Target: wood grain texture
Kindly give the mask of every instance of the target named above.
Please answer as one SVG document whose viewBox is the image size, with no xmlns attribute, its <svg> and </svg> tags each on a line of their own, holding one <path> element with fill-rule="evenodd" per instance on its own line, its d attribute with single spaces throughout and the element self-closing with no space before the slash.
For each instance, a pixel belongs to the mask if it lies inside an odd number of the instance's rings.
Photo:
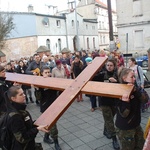
<svg viewBox="0 0 150 150">
<path fill-rule="evenodd" d="M 32 84 L 38 87 L 44 88 L 48 88 L 56 90 L 64 91 L 65 89 L 71 85 L 74 80 L 72 79 L 51 78 L 44 78 L 40 76 L 26 75 L 22 74 L 10 73 L 6 73 L 6 79 L 7 81 L 11 81 L 21 83 L 26 85 L 30 85 Z M 96 82 L 92 81 L 88 81 L 87 83 L 81 90 L 82 93 L 85 94 L 93 95 L 98 96 L 104 96 L 117 98 L 121 98 L 124 93 L 131 93 L 133 86 L 131 86 L 124 84 L 113 83 Z"/>
<path fill-rule="evenodd" d="M 70 79 L 52 78 L 44 78 L 40 76 L 28 75 L 19 74 L 13 73 L 6 73 L 6 80 L 20 83 L 28 85 L 32 85 L 37 86 L 43 88 L 48 88 L 56 90 L 64 91 L 55 101 L 37 120 L 35 123 L 37 125 L 48 125 L 50 129 L 56 122 L 72 103 L 76 97 L 80 92 L 87 94 L 99 96 L 104 96 L 117 98 L 121 98 L 123 94 L 127 93 L 129 94 L 133 91 L 133 86 L 126 85 L 122 84 L 112 83 L 107 83 L 99 82 L 89 81 L 95 74 L 104 64 L 106 60 L 106 58 L 102 58 L 98 57 L 91 63 L 93 64 L 88 65 L 82 73 L 74 80 Z"/>
<path fill-rule="evenodd" d="M 39 126 L 40 125 L 48 125 L 49 130 L 57 121 L 61 116 L 67 109 L 72 103 L 76 97 L 81 91 L 82 88 L 95 74 L 104 64 L 107 59 L 103 57 L 104 58 L 95 58 L 92 63 L 93 64 L 88 65 L 73 82 L 72 82 L 70 86 L 66 88 L 63 92 L 41 116 L 36 120 L 35 124 Z"/>
<path fill-rule="evenodd" d="M 28 75 L 24 74 L 10 73 L 6 72 L 6 80 L 9 81 L 16 82 L 27 85 L 32 85 L 43 88 L 48 88 L 56 90 L 58 90 L 62 91 L 67 87 L 74 81 L 70 79 L 53 78 L 52 77 L 48 78 L 43 78 L 42 76 Z"/>
<path fill-rule="evenodd" d="M 122 98 L 123 93 L 124 94 L 128 94 L 130 95 L 132 91 L 134 86 L 133 85 L 129 85 L 116 83 L 112 83 L 98 82 L 89 81 L 82 89 L 82 91 L 81 89 L 82 93 L 87 94 L 99 96 L 102 96 L 116 98 Z"/>
</svg>

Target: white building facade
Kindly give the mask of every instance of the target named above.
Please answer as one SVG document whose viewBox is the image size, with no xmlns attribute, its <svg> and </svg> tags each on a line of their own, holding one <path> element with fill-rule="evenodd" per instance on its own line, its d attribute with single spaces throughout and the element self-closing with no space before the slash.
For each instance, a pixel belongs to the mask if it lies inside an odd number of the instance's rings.
<svg viewBox="0 0 150 150">
<path fill-rule="evenodd" d="M 117 0 L 117 7 L 118 23 L 117 25 L 118 29 L 118 38 L 120 42 L 120 50 L 124 53 L 140 54 L 141 55 L 146 54 L 148 49 L 150 48 L 150 9 L 149 11 L 150 1 L 148 0 Z"/>
<path fill-rule="evenodd" d="M 77 34 L 77 30 L 78 30 L 79 42 L 79 48 L 82 49 L 92 51 L 96 49 L 98 49 L 99 45 L 98 41 L 98 37 L 97 20 L 95 19 L 85 19 L 79 14 L 77 14 L 77 29 L 76 26 L 76 21 L 74 15 L 75 17 L 75 11 L 66 15 L 66 20 L 68 35 L 68 40 L 69 48 L 71 49 L 75 49 L 74 47 L 75 45 L 73 44 L 74 42 L 75 35 Z"/>
<path fill-rule="evenodd" d="M 107 5 L 105 4 L 100 0 L 81 0 L 78 5 L 77 11 L 86 18 L 90 19 L 91 18 L 96 18 L 98 23 L 98 31 L 99 47 L 101 49 L 108 48 L 110 43 L 109 36 L 109 29 L 108 14 Z M 117 22 L 117 16 L 116 12 L 112 10 L 112 22 L 113 26 L 114 42 L 117 36 L 117 26 L 116 28 Z"/>
</svg>

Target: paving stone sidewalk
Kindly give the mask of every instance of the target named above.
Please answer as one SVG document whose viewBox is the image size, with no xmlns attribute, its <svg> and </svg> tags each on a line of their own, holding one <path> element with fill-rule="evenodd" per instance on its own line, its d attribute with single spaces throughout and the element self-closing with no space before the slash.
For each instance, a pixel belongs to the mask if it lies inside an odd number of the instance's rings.
<svg viewBox="0 0 150 150">
<path fill-rule="evenodd" d="M 99 108 L 93 112 L 90 111 L 90 101 L 88 97 L 84 96 L 83 95 L 84 100 L 85 101 L 81 102 L 74 101 L 67 111 L 66 111 L 58 121 L 57 123 L 59 134 L 59 142 L 62 149 L 63 150 L 113 150 L 112 144 L 112 140 L 107 139 L 103 134 L 103 119 L 101 110 Z M 40 107 L 35 104 L 29 103 L 27 106 L 28 111 L 30 112 L 34 120 L 36 120 L 40 115 L 41 114 L 39 108 Z M 36 138 L 36 142 L 41 142 L 43 146 L 44 150 L 55 150 L 54 148 L 54 144 L 49 145 L 43 142 L 43 138 L 44 134 L 43 132 L 39 132 Z M 141 124 L 143 128 L 144 129 L 145 129 L 145 125 L 147 122 L 148 118 L 150 115 L 150 109 L 143 113 L 142 114 L 142 119 Z M 146 89 L 148 92 L 150 95 L 150 89 Z"/>
</svg>

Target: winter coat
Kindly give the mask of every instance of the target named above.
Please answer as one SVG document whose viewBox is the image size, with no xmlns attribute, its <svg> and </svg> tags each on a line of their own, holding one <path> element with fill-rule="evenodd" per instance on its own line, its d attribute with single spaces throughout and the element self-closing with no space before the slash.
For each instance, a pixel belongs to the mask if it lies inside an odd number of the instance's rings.
<svg viewBox="0 0 150 150">
<path fill-rule="evenodd" d="M 31 116 L 27 110 L 26 112 L 26 106 L 27 105 L 23 104 L 12 102 L 12 105 L 15 109 L 11 111 L 14 112 L 14 110 L 16 110 L 14 115 L 8 120 L 8 128 L 9 132 L 12 136 L 12 143 L 11 150 L 34 150 L 35 148 L 35 138 L 38 132 L 38 130 L 33 124 L 33 122 Z"/>
</svg>

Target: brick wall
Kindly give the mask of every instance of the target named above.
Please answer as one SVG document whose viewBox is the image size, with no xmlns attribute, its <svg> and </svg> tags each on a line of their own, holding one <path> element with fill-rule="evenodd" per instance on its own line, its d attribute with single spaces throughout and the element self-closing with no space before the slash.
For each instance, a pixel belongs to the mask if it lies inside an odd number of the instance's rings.
<svg viewBox="0 0 150 150">
<path fill-rule="evenodd" d="M 37 39 L 37 37 L 24 37 L 26 38 L 11 39 L 7 40 L 5 45 L 3 49 L 2 50 L 6 55 L 6 60 L 8 60 L 8 61 L 12 59 L 18 59 L 22 57 L 28 57 L 33 55 L 38 48 Z"/>
</svg>

